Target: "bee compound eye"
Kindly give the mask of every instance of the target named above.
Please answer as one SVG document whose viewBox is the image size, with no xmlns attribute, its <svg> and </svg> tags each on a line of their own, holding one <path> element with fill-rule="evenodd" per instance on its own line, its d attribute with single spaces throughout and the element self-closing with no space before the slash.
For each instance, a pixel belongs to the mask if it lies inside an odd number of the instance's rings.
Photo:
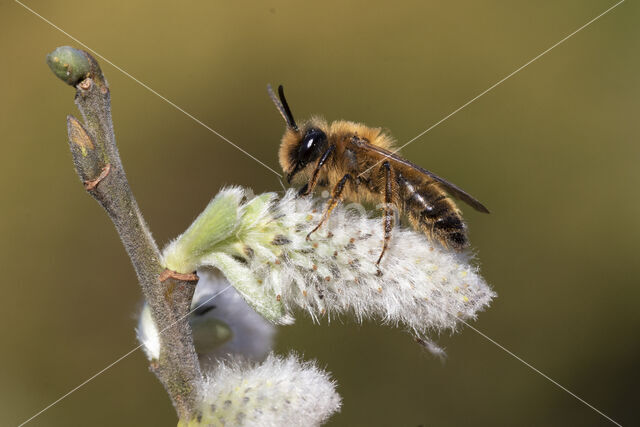
<svg viewBox="0 0 640 427">
<path fill-rule="evenodd" d="M 305 145 L 304 149 L 307 150 L 311 149 L 313 146 L 315 142 L 313 136 L 310 137 L 305 139 Z"/>
<path fill-rule="evenodd" d="M 318 157 L 321 149 L 324 145 L 326 141 L 326 136 L 322 130 L 312 128 L 306 132 L 299 146 L 298 160 L 304 163 L 311 161 Z"/>
</svg>

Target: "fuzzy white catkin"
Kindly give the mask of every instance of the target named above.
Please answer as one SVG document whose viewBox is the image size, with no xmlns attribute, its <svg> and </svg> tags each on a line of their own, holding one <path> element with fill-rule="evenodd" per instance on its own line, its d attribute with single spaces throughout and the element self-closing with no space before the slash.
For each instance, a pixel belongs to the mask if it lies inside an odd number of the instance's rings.
<svg viewBox="0 0 640 427">
<path fill-rule="evenodd" d="M 340 408 L 341 400 L 335 389 L 335 385 L 327 373 L 319 369 L 314 363 L 301 361 L 294 355 L 283 358 L 271 354 L 262 364 L 254 365 L 244 362 L 224 362 L 207 375 L 202 391 L 202 402 L 199 414 L 187 425 L 244 426 L 276 427 L 285 426 L 316 426 L 321 424 Z"/>
<path fill-rule="evenodd" d="M 214 365 L 220 360 L 240 357 L 253 361 L 262 361 L 272 349 L 273 339 L 276 331 L 274 325 L 255 312 L 220 273 L 209 269 L 204 268 L 198 271 L 199 280 L 192 301 L 190 319 L 194 343 L 203 369 L 210 365 Z M 140 314 L 138 326 L 136 330 L 138 338 L 149 360 L 159 359 L 160 341 L 157 328 L 152 319 L 149 307 L 145 304 Z"/>
<path fill-rule="evenodd" d="M 281 199 L 272 196 L 260 212 L 259 218 L 254 214 L 242 235 L 240 243 L 244 256 L 233 255 L 223 251 L 214 251 L 200 258 L 199 263 L 220 268 L 254 307 L 260 304 L 252 300 L 255 291 L 246 292 L 247 283 L 274 298 L 283 305 L 287 314 L 298 308 L 304 309 L 315 320 L 326 314 L 328 318 L 343 313 L 353 313 L 357 319 L 376 318 L 391 324 L 403 323 L 420 338 L 430 331 L 455 330 L 461 320 L 472 319 L 490 303 L 495 294 L 481 276 L 468 253 L 456 253 L 427 238 L 423 233 L 399 226 L 394 227 L 390 245 L 379 267 L 375 265 L 383 244 L 383 227 L 380 218 L 372 218 L 358 205 L 338 206 L 328 221 L 307 240 L 307 235 L 318 223 L 324 210 L 324 201 L 311 197 L 300 198 L 290 189 Z M 223 190 L 220 194 L 231 193 L 235 201 L 247 196 L 245 190 L 236 187 Z M 238 205 L 239 211 L 251 203 L 250 199 Z"/>
<path fill-rule="evenodd" d="M 158 360 L 160 356 L 160 338 L 157 327 L 152 318 L 150 307 L 145 303 L 140 313 L 136 333 L 138 340 L 149 360 Z"/>
<path fill-rule="evenodd" d="M 193 313 L 189 316 L 196 350 L 203 366 L 240 355 L 248 360 L 257 361 L 262 361 L 272 349 L 273 340 L 276 330 L 275 326 L 253 310 L 233 287 L 229 287 L 229 283 L 219 272 L 204 268 L 197 271 L 199 279 L 193 298 L 192 307 Z"/>
</svg>

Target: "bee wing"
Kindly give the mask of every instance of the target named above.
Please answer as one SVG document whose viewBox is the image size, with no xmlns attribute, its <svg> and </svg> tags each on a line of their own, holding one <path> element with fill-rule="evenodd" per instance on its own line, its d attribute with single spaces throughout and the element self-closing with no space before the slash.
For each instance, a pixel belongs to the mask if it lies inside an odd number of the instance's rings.
<svg viewBox="0 0 640 427">
<path fill-rule="evenodd" d="M 478 211 L 489 214 L 489 211 L 483 204 L 466 192 L 454 184 L 415 164 L 398 156 L 392 152 L 368 143 L 360 142 L 359 145 L 378 157 L 380 161 L 389 160 L 392 165 L 400 169 L 405 168 L 409 168 L 414 171 L 427 176 L 441 184 L 444 190 L 451 195 L 463 201 Z"/>
</svg>

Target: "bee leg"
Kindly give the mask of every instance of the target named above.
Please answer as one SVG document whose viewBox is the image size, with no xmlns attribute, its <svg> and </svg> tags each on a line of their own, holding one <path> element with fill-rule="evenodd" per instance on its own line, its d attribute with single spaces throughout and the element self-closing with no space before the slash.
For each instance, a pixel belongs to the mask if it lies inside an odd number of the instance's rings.
<svg viewBox="0 0 640 427">
<path fill-rule="evenodd" d="M 335 186 L 333 190 L 332 195 L 327 204 L 327 207 L 320 221 L 316 227 L 310 232 L 308 233 L 307 237 L 307 241 L 313 233 L 319 229 L 322 225 L 329 217 L 332 211 L 337 205 L 341 198 L 342 193 L 347 180 L 351 179 L 353 183 L 353 178 L 350 174 L 346 174 Z"/>
<path fill-rule="evenodd" d="M 306 196 L 310 194 L 314 189 L 317 183 L 319 173 L 321 169 L 335 149 L 335 145 L 331 144 L 323 154 L 319 160 L 314 171 L 312 176 L 309 182 L 303 187 L 299 190 L 298 196 Z"/>
<path fill-rule="evenodd" d="M 307 189 L 309 188 L 309 184 L 308 183 L 301 187 L 297 194 L 298 197 L 307 195 L 308 194 Z"/>
<path fill-rule="evenodd" d="M 382 165 L 385 176 L 385 195 L 384 218 L 383 222 L 384 226 L 384 239 L 382 251 L 376 263 L 378 267 L 388 247 L 393 226 L 393 213 L 391 205 L 392 201 L 392 191 L 391 168 L 389 162 L 385 161 Z"/>
</svg>

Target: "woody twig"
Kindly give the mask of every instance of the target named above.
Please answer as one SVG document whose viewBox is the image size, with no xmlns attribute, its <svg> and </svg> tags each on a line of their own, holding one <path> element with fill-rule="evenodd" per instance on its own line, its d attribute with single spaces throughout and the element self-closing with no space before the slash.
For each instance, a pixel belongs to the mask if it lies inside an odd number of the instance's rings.
<svg viewBox="0 0 640 427">
<path fill-rule="evenodd" d="M 69 47 L 60 47 L 47 56 L 47 61 L 54 74 L 76 89 L 75 101 L 84 119 L 83 123 L 69 115 L 67 119 L 69 142 L 75 168 L 88 193 L 104 208 L 113 222 L 134 267 L 145 298 L 150 307 L 153 318 L 161 335 L 161 347 L 159 359 L 152 361 L 152 370 L 166 389 L 181 420 L 189 420 L 194 416 L 197 399 L 197 390 L 195 386 L 201 381 L 202 376 L 192 339 L 188 316 L 197 276 L 167 274 L 160 252 L 143 218 L 127 180 L 118 152 L 112 123 L 109 87 L 96 60 L 86 52 Z M 168 286 L 172 289 L 171 298 L 166 298 Z"/>
</svg>

